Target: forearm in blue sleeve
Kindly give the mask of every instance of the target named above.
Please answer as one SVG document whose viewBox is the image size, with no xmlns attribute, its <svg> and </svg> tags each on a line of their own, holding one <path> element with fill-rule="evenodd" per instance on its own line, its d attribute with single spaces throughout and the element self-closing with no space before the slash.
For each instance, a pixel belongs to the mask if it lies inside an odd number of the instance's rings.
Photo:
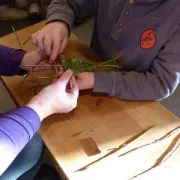
<svg viewBox="0 0 180 180">
<path fill-rule="evenodd" d="M 25 106 L 26 107 L 20 107 L 22 108 L 12 110 L 0 116 L 0 176 L 8 167 L 18 154 L 30 140 L 33 136 L 38 130 L 40 126 L 40 121 L 39 117 L 35 111 L 30 108 Z"/>
</svg>

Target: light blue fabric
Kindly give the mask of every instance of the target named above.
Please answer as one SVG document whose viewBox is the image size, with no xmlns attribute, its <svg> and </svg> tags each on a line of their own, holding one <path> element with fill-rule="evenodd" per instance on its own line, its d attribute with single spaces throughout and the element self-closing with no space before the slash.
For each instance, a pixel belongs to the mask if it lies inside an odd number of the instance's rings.
<svg viewBox="0 0 180 180">
<path fill-rule="evenodd" d="M 0 180 L 17 180 L 15 179 L 22 180 L 32 180 L 34 176 L 35 176 L 41 165 L 41 157 L 43 150 L 43 143 L 41 138 L 37 133 L 31 140 L 19 154 L 13 162 L 0 178 Z"/>
</svg>

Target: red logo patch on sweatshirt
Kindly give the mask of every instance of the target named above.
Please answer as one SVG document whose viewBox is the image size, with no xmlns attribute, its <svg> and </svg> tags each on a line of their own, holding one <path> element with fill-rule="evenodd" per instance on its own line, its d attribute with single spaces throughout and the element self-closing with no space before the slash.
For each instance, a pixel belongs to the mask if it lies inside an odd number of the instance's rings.
<svg viewBox="0 0 180 180">
<path fill-rule="evenodd" d="M 152 29 L 147 29 L 149 30 L 144 31 L 142 35 L 141 36 L 141 48 L 145 49 L 149 49 L 153 47 L 155 45 L 156 41 L 156 31 Z"/>
</svg>

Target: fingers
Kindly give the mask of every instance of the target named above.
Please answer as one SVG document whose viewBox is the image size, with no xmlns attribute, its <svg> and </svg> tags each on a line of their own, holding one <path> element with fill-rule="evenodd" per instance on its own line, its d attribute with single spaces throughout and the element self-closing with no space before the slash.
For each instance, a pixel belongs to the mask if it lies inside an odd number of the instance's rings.
<svg viewBox="0 0 180 180">
<path fill-rule="evenodd" d="M 56 83 L 58 80 L 58 78 L 56 78 L 52 80 L 52 84 Z"/>
<path fill-rule="evenodd" d="M 39 47 L 41 51 L 46 53 L 49 57 L 50 55 L 50 60 L 55 60 L 59 52 L 60 47 L 61 43 L 60 37 L 58 36 L 54 36 L 50 37 L 49 35 L 42 33 L 38 33 L 38 32 L 32 35 L 32 37 L 33 44 L 34 44 Z M 63 45 L 64 47 L 66 44 L 66 42 L 64 42 Z"/>
<path fill-rule="evenodd" d="M 66 24 L 61 22 L 52 22 L 44 27 L 39 31 L 33 34 L 32 37 L 33 44 L 34 44 L 39 47 L 41 51 L 45 51 L 45 52 L 49 57 L 50 55 L 50 60 L 54 61 L 57 58 L 58 54 L 61 54 L 67 44 L 68 36 L 68 29 Z"/>
<path fill-rule="evenodd" d="M 41 51 L 44 51 L 44 45 L 45 35 L 42 33 L 38 33 L 34 36 L 33 37 L 33 43 L 40 48 Z"/>
<path fill-rule="evenodd" d="M 61 65 L 59 68 L 59 72 L 63 73 L 64 71 L 64 69 Z"/>
<path fill-rule="evenodd" d="M 52 43 L 53 43 L 52 38 L 48 37 L 50 36 L 45 36 L 44 43 L 44 49 L 47 55 L 50 56 L 51 55 Z"/>
<path fill-rule="evenodd" d="M 61 84 L 62 89 L 63 87 L 64 89 L 65 90 L 68 83 L 73 73 L 71 70 L 68 70 L 64 72 L 58 80 L 57 82 L 60 86 Z"/>
<path fill-rule="evenodd" d="M 65 58 L 67 57 L 62 53 L 61 52 L 60 58 L 64 59 Z"/>
<path fill-rule="evenodd" d="M 52 54 L 51 52 L 50 60 L 55 60 L 59 52 L 59 51 L 61 44 L 61 40 L 59 36 L 55 36 L 53 39 Z"/>
<path fill-rule="evenodd" d="M 74 76 L 71 77 L 72 87 L 69 91 L 69 93 L 73 94 L 73 95 L 76 99 L 79 95 L 79 89 Z"/>
<path fill-rule="evenodd" d="M 59 52 L 61 54 L 64 50 L 67 44 L 67 38 L 66 38 L 62 41 Z"/>
<path fill-rule="evenodd" d="M 31 35 L 31 38 L 34 45 L 36 45 L 36 37 L 39 31 Z"/>
</svg>

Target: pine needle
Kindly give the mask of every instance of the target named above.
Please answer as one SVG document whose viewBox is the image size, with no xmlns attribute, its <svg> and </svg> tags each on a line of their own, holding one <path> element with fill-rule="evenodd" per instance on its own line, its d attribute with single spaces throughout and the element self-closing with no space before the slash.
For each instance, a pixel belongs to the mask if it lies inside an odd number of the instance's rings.
<svg viewBox="0 0 180 180">
<path fill-rule="evenodd" d="M 86 72 L 93 71 L 96 67 L 95 65 L 91 63 L 86 61 L 82 61 L 78 59 L 72 58 L 73 59 L 69 58 L 64 59 L 62 61 L 62 65 L 65 70 L 71 69 L 74 73 Z"/>
<path fill-rule="evenodd" d="M 17 33 L 14 27 L 12 25 L 12 29 L 16 37 L 16 39 L 21 49 L 23 49 L 19 38 Z"/>
<path fill-rule="evenodd" d="M 120 67 L 117 62 L 117 60 L 121 57 L 119 56 L 118 56 L 114 58 L 99 64 L 97 64 L 97 65 L 90 62 L 84 61 L 78 60 L 80 59 L 72 58 L 67 58 L 60 61 L 62 61 L 62 65 L 65 70 L 70 69 L 75 73 L 85 72 L 89 72 L 93 71 L 98 67 L 102 67 L 106 69 L 111 70 L 117 71 Z"/>
</svg>

